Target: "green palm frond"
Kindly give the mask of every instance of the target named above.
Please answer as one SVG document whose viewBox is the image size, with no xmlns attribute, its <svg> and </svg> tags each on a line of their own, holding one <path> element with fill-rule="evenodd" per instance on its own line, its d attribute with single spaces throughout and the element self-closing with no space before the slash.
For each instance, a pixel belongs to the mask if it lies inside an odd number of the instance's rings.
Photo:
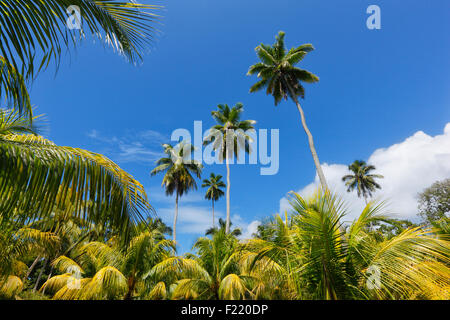
<svg viewBox="0 0 450 320">
<path fill-rule="evenodd" d="M 0 277 L 0 297 L 4 298 L 5 299 L 11 299 L 15 297 L 15 295 L 22 291 L 23 287 L 23 284 L 20 278 L 16 276 L 7 276 L 6 279 Z"/>
<path fill-rule="evenodd" d="M 68 257 L 64 256 L 60 256 L 51 262 L 52 266 L 53 266 L 58 270 L 63 273 L 65 273 L 71 271 L 72 273 L 83 274 L 84 272 L 80 265 L 76 262 Z"/>
<path fill-rule="evenodd" d="M 24 78 L 20 72 L 7 60 L 3 57 L 0 56 L 0 99 L 4 98 L 8 107 L 17 111 L 21 114 L 26 115 L 29 120 L 33 118 L 32 114 L 33 114 L 32 106 L 29 94 L 27 89 L 26 82 Z"/>
<path fill-rule="evenodd" d="M 244 298 L 247 290 L 242 278 L 235 274 L 229 274 L 224 277 L 220 284 L 219 291 L 219 295 L 221 299 L 228 300 L 239 300 Z"/>
<path fill-rule="evenodd" d="M 57 146 L 50 141 L 38 136 L 9 134 L 0 137 L 0 210 L 6 220 L 16 211 L 29 213 L 27 219 L 36 219 L 50 215 L 55 207 L 64 208 L 72 210 L 75 217 L 81 217 L 86 220 L 101 225 L 109 225 L 122 231 L 123 236 L 127 236 L 132 225 L 142 219 L 143 213 L 151 211 L 151 207 L 148 203 L 146 194 L 142 185 L 113 162 L 102 155 L 75 148 Z M 67 200 L 71 202 L 72 208 L 66 208 Z"/>
<path fill-rule="evenodd" d="M 149 293 L 147 297 L 150 300 L 163 300 L 167 298 L 167 289 L 165 283 L 161 281 L 156 284 Z"/>
<path fill-rule="evenodd" d="M 238 157 L 241 150 L 247 153 L 252 153 L 251 143 L 254 141 L 248 133 L 249 130 L 253 130 L 256 123 L 254 120 L 240 120 L 243 111 L 244 111 L 242 103 L 237 103 L 231 108 L 226 104 L 218 104 L 218 111 L 211 111 L 212 117 L 216 120 L 218 124 L 212 127 L 208 136 L 204 140 L 203 144 L 206 145 L 212 144 L 219 156 L 219 161 L 223 161 L 224 158 Z"/>
<path fill-rule="evenodd" d="M 52 61 L 59 63 L 61 54 L 64 48 L 74 46 L 88 33 L 103 40 L 109 45 L 132 61 L 136 61 L 140 59 L 144 50 L 153 38 L 156 31 L 152 25 L 159 17 L 151 11 L 161 7 L 151 5 L 117 1 L 95 0 L 50 0 L 46 1 L 24 0 L 7 0 L 0 5 L 0 15 L 3 27 L 0 33 L 0 54 L 15 68 L 27 77 L 33 77 L 40 69 L 44 68 Z M 77 6 L 80 10 L 82 30 L 70 30 L 67 25 L 69 15 L 65 11 L 71 6 Z"/>
<path fill-rule="evenodd" d="M 261 62 L 256 63 L 249 68 L 247 75 L 256 75 L 260 80 L 250 87 L 250 92 L 256 92 L 266 87 L 266 93 L 273 96 L 276 106 L 284 99 L 291 97 L 295 102 L 298 96 L 304 98 L 304 89 L 301 82 L 312 83 L 319 81 L 318 77 L 309 71 L 301 69 L 295 66 L 305 57 L 307 53 L 313 51 L 314 47 L 310 44 L 306 44 L 293 48 L 288 51 L 286 50 L 284 41 L 285 33 L 280 31 L 276 37 L 276 41 L 272 46 L 261 44 L 255 49 L 257 55 Z"/>
<path fill-rule="evenodd" d="M 83 287 L 82 294 L 82 299 L 111 299 L 123 296 L 126 292 L 128 288 L 127 281 L 126 277 L 117 269 L 111 266 L 107 266 L 99 270 L 89 282 Z"/>
</svg>

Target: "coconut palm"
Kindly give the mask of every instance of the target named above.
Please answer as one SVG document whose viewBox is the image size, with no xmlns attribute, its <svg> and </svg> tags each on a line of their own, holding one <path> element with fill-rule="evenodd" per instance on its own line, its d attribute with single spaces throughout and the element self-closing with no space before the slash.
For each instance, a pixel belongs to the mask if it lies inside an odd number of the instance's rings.
<svg viewBox="0 0 450 320">
<path fill-rule="evenodd" d="M 218 199 L 224 195 L 224 192 L 220 189 L 226 186 L 224 182 L 222 180 L 221 182 L 222 176 L 220 175 L 216 175 L 213 173 L 211 173 L 209 181 L 208 179 L 204 179 L 203 182 L 202 187 L 208 187 L 208 188 L 205 195 L 205 199 L 210 200 L 211 200 L 212 204 L 212 216 L 213 222 L 212 227 L 214 228 L 215 227 L 214 206 L 214 202 L 220 200 Z"/>
<path fill-rule="evenodd" d="M 440 239 L 431 233 L 432 230 L 418 227 L 411 227 L 390 238 L 379 238 L 370 227 L 376 221 L 388 222 L 384 214 L 383 204 L 370 203 L 364 209 L 361 214 L 348 228 L 344 228 L 343 218 L 346 214 L 345 204 L 340 198 L 328 192 L 318 191 L 313 197 L 306 199 L 295 193 L 291 194 L 292 215 L 284 220 L 278 217 L 271 227 L 273 231 L 263 239 L 249 240 L 248 249 L 258 254 L 253 258 L 253 264 L 260 259 L 269 259 L 273 264 L 267 264 L 265 268 L 274 279 L 277 287 L 291 299 L 448 299 L 449 274 L 450 244 L 447 239 Z M 262 274 L 260 278 L 269 278 Z"/>
<path fill-rule="evenodd" d="M 40 290 L 52 295 L 54 299 L 131 299 L 145 295 L 148 287 L 145 282 L 145 276 L 153 266 L 169 257 L 174 249 L 172 241 L 164 239 L 158 230 L 147 229 L 134 235 L 128 245 L 124 248 L 116 238 L 112 238 L 106 243 L 96 241 L 87 243 L 74 250 L 73 258 L 62 255 L 52 261 L 52 265 L 61 273 L 49 279 L 43 285 Z"/>
<path fill-rule="evenodd" d="M 267 87 L 266 93 L 274 96 L 275 106 L 283 99 L 291 98 L 295 103 L 300 114 L 303 128 L 307 135 L 310 149 L 322 187 L 327 190 L 327 185 L 314 144 L 313 137 L 306 123 L 304 112 L 297 98 L 304 98 L 305 92 L 302 82 L 313 83 L 319 80 L 317 76 L 306 70 L 295 67 L 304 57 L 306 54 L 314 49 L 311 44 L 304 44 L 286 51 L 284 40 L 285 33 L 280 31 L 276 37 L 276 41 L 273 46 L 261 44 L 255 49 L 258 56 L 261 61 L 250 67 L 247 74 L 252 75 L 256 74 L 261 79 L 250 88 L 250 92 L 255 92 Z"/>
<path fill-rule="evenodd" d="M 158 16 L 152 12 L 160 6 L 140 4 L 134 2 L 78 0 L 50 0 L 46 1 L 24 0 L 5 0 L 0 7 L 0 15 L 2 22 L 0 33 L 0 98 L 6 98 L 11 106 L 30 116 L 32 112 L 30 100 L 26 85 L 27 80 L 32 80 L 40 70 L 45 69 L 52 62 L 59 66 L 63 50 L 75 47 L 87 34 L 100 38 L 132 62 L 138 62 L 156 33 L 152 24 L 158 20 Z M 69 28 L 69 21 L 67 12 L 68 8 L 78 8 L 81 20 L 79 30 Z M 75 13 L 70 19 L 78 17 Z"/>
<path fill-rule="evenodd" d="M 226 104 L 218 104 L 218 110 L 211 112 L 212 116 L 218 124 L 213 126 L 210 131 L 210 134 L 205 138 L 204 143 L 206 145 L 213 143 L 213 148 L 218 153 L 220 162 L 225 159 L 227 171 L 226 196 L 226 206 L 227 210 L 226 225 L 226 232 L 228 233 L 230 229 L 230 165 L 229 167 L 230 161 L 233 156 L 238 158 L 240 151 L 243 150 L 247 153 L 251 153 L 251 145 L 252 139 L 248 133 L 248 130 L 253 130 L 256 121 L 252 120 L 241 120 L 242 111 L 244 111 L 242 103 L 238 103 L 231 108 Z"/>
<path fill-rule="evenodd" d="M 58 146 L 41 136 L 30 133 L 34 130 L 29 119 L 16 111 L 8 110 L 0 110 L 0 219 L 2 223 L 18 224 L 50 216 L 56 209 L 67 210 L 72 217 L 84 218 L 86 221 L 109 227 L 121 232 L 125 239 L 129 234 L 135 223 L 152 210 L 142 185 L 105 156 L 77 148 Z"/>
<path fill-rule="evenodd" d="M 197 189 L 196 181 L 193 175 L 200 179 L 201 177 L 202 165 L 196 161 L 191 159 L 192 153 L 194 151 L 194 147 L 190 144 L 183 142 L 181 142 L 174 147 L 169 144 L 163 144 L 164 152 L 169 156 L 159 159 L 156 163 L 157 166 L 151 171 L 151 176 L 164 172 L 164 176 L 162 181 L 162 185 L 165 189 L 166 195 L 173 195 L 175 192 L 175 208 L 173 226 L 173 241 L 176 242 L 176 226 L 178 215 L 178 202 L 180 197 L 187 193 L 192 189 Z"/>
<path fill-rule="evenodd" d="M 225 232 L 226 230 L 226 222 L 221 218 L 219 218 L 219 228 L 215 227 L 210 228 L 206 230 L 205 234 L 206 236 L 210 235 L 214 235 L 215 233 L 223 231 Z M 229 234 L 230 234 L 236 237 L 240 236 L 242 233 L 241 229 L 239 228 L 235 228 L 231 230 L 233 224 L 230 220 L 230 226 L 229 224 L 230 230 Z"/>
<path fill-rule="evenodd" d="M 25 263 L 28 256 L 39 255 L 49 255 L 58 251 L 61 245 L 61 239 L 55 234 L 51 232 L 45 232 L 29 226 L 16 227 L 12 229 L 10 224 L 0 223 L 0 297 L 10 299 L 19 293 L 24 289 L 29 269 Z"/>
<path fill-rule="evenodd" d="M 367 205 L 367 197 L 370 196 L 371 198 L 373 192 L 377 189 L 381 189 L 381 186 L 374 180 L 378 178 L 383 178 L 383 176 L 378 174 L 371 174 L 372 171 L 376 169 L 375 166 L 366 164 L 366 162 L 361 160 L 356 160 L 348 166 L 348 170 L 354 174 L 349 175 L 345 175 L 342 179 L 347 187 L 348 187 L 347 192 L 350 192 L 356 189 L 358 197 L 363 196 Z"/>
<path fill-rule="evenodd" d="M 152 276 L 164 279 L 173 279 L 174 283 L 172 293 L 172 299 L 225 299 L 230 300 L 239 299 L 243 299 L 249 292 L 246 284 L 247 280 L 245 276 L 241 274 L 239 260 L 240 254 L 238 249 L 240 245 L 234 235 L 228 234 L 223 229 L 218 232 L 214 233 L 211 239 L 204 237 L 198 239 L 193 248 L 198 251 L 198 256 L 184 257 L 171 257 L 163 261 L 155 266 L 152 271 Z"/>
</svg>

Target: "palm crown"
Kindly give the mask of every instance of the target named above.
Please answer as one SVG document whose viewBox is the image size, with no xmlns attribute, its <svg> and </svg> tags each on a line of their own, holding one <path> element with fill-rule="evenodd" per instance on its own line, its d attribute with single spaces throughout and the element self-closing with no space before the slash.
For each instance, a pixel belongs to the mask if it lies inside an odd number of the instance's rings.
<svg viewBox="0 0 450 320">
<path fill-rule="evenodd" d="M 175 147 L 169 144 L 163 144 L 164 152 L 169 156 L 160 159 L 156 162 L 157 166 L 151 171 L 151 175 L 155 175 L 161 172 L 166 172 L 163 179 L 162 184 L 165 188 L 167 195 L 173 195 L 175 191 L 178 196 L 181 196 L 192 189 L 196 189 L 197 185 L 193 176 L 194 175 L 199 179 L 201 175 L 202 165 L 194 160 L 188 160 L 194 148 L 192 145 L 182 142 L 175 146 Z"/>
<path fill-rule="evenodd" d="M 365 161 L 359 160 L 355 160 L 352 164 L 348 166 L 348 169 L 354 174 L 346 175 L 341 179 L 346 183 L 344 184 L 348 187 L 347 191 L 349 192 L 356 189 L 358 197 L 363 196 L 365 199 L 368 196 L 372 196 L 372 192 L 373 192 L 377 189 L 381 189 L 381 186 L 374 180 L 377 178 L 383 178 L 383 176 L 378 174 L 370 174 L 371 171 L 375 170 L 375 167 L 372 165 L 367 165 Z"/>
<path fill-rule="evenodd" d="M 226 187 L 225 182 L 221 181 L 222 177 L 221 175 L 216 175 L 212 173 L 211 172 L 210 179 L 204 179 L 203 182 L 202 187 L 208 187 L 208 188 L 205 195 L 205 199 L 215 201 L 219 200 L 219 198 L 223 196 L 224 192 L 220 189 Z"/>
<path fill-rule="evenodd" d="M 288 96 L 294 99 L 299 96 L 303 99 L 305 92 L 301 82 L 313 83 L 319 80 L 317 76 L 306 70 L 295 67 L 304 57 L 309 52 L 315 49 L 311 44 L 305 44 L 292 48 L 287 52 L 284 42 L 285 33 L 280 31 L 276 37 L 276 41 L 273 46 L 261 44 L 256 48 L 256 52 L 261 62 L 251 66 L 248 71 L 248 75 L 252 75 L 256 74 L 261 79 L 250 88 L 250 92 L 256 92 L 266 87 L 267 93 L 273 96 L 276 105 L 283 99 L 287 100 Z"/>
<path fill-rule="evenodd" d="M 173 239 L 176 243 L 176 226 L 178 214 L 178 199 L 192 189 L 197 189 L 197 185 L 193 176 L 194 174 L 197 178 L 201 178 L 202 165 L 196 161 L 191 159 L 192 152 L 194 151 L 194 147 L 190 143 L 181 142 L 174 147 L 169 144 L 163 144 L 164 152 L 169 156 L 159 159 L 156 163 L 157 166 L 151 171 L 151 175 L 155 175 L 162 172 L 165 172 L 162 182 L 162 186 L 164 186 L 167 195 L 171 195 L 176 194 L 174 219 L 173 224 Z"/>
<path fill-rule="evenodd" d="M 226 104 L 218 104 L 218 110 L 211 112 L 212 116 L 217 122 L 218 124 L 213 126 L 210 135 L 205 140 L 204 144 L 213 143 L 214 150 L 221 150 L 220 157 L 222 159 L 227 157 L 227 150 L 228 152 L 228 158 L 232 156 L 238 157 L 240 149 L 244 149 L 248 153 L 252 152 L 250 144 L 252 140 L 250 136 L 245 132 L 248 130 L 255 129 L 253 125 L 257 122 L 253 120 L 241 120 L 241 115 L 244 110 L 242 103 L 238 103 L 231 108 Z M 222 135 L 222 139 L 218 139 L 216 134 L 220 132 Z"/>
<path fill-rule="evenodd" d="M 212 115 L 218 124 L 212 127 L 209 135 L 205 138 L 204 143 L 206 145 L 212 143 L 213 145 L 213 149 L 219 152 L 219 160 L 226 158 L 227 174 L 227 194 L 226 198 L 227 206 L 226 234 L 229 232 L 230 220 L 230 173 L 229 160 L 233 155 L 238 158 L 240 150 L 244 149 L 245 152 L 250 153 L 252 139 L 247 130 L 252 130 L 256 121 L 252 120 L 241 120 L 241 115 L 243 111 L 243 103 L 238 103 L 231 108 L 226 104 L 220 104 L 217 111 L 212 111 Z"/>
</svg>

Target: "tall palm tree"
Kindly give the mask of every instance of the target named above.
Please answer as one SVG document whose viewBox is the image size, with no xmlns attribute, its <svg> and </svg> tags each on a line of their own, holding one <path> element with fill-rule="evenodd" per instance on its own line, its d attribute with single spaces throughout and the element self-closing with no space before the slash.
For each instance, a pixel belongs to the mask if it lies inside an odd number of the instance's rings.
<svg viewBox="0 0 450 320">
<path fill-rule="evenodd" d="M 303 128 L 307 135 L 311 152 L 322 187 L 326 190 L 328 188 L 326 182 L 314 144 L 313 137 L 306 123 L 304 112 L 297 98 L 304 98 L 305 92 L 302 82 L 313 83 L 319 80 L 317 76 L 306 70 L 295 67 L 304 57 L 306 54 L 314 49 L 311 44 L 304 44 L 286 51 L 284 41 L 285 33 L 280 31 L 276 37 L 276 41 L 273 46 L 261 44 L 255 49 L 258 56 L 261 61 L 250 67 L 247 74 L 252 75 L 257 74 L 257 77 L 261 79 L 250 88 L 250 92 L 255 92 L 267 87 L 266 93 L 274 96 L 275 106 L 283 99 L 291 98 L 295 103 L 300 114 Z"/>
<path fill-rule="evenodd" d="M 346 192 L 350 192 L 356 189 L 358 197 L 363 196 L 367 205 L 367 197 L 370 196 L 371 198 L 373 192 L 377 189 L 381 189 L 381 186 L 374 180 L 377 178 L 383 178 L 383 176 L 378 174 L 371 174 L 370 172 L 376 169 L 375 166 L 366 164 L 366 162 L 361 160 L 356 160 L 348 166 L 348 169 L 354 174 L 346 175 L 341 179 L 343 180 L 348 188 Z"/>
<path fill-rule="evenodd" d="M 58 146 L 41 136 L 33 134 L 34 129 L 28 117 L 21 115 L 17 111 L 0 109 L 0 222 L 17 224 L 50 216 L 57 209 L 65 210 L 73 217 L 83 218 L 90 222 L 119 231 L 126 238 L 137 221 L 139 221 L 152 210 L 143 186 L 129 174 L 103 155 L 72 147 Z"/>
<path fill-rule="evenodd" d="M 0 17 L 2 21 L 2 27 L 0 31 L 0 92 L 0 98 L 7 98 L 11 104 L 8 106 L 16 108 L 31 117 L 32 112 L 30 99 L 26 85 L 27 80 L 32 80 L 40 70 L 47 68 L 51 62 L 55 62 L 58 67 L 63 50 L 77 46 L 86 34 L 102 39 L 130 61 L 137 62 L 153 39 L 156 31 L 152 25 L 159 17 L 152 12 L 160 6 L 140 4 L 134 2 L 85 0 L 49 0 L 45 1 L 25 0 L 5 0 L 0 7 Z M 70 29 L 67 23 L 69 16 L 66 11 L 70 7 L 75 6 L 79 8 L 81 30 Z"/>
<path fill-rule="evenodd" d="M 212 202 L 212 211 L 213 225 L 212 223 L 213 228 L 215 227 L 214 206 L 214 202 L 220 200 L 218 199 L 224 195 L 224 192 L 220 189 L 226 186 L 224 182 L 222 180 L 221 182 L 222 176 L 220 175 L 216 175 L 213 173 L 211 173 L 209 181 L 208 179 L 204 179 L 203 182 L 202 187 L 208 187 L 208 188 L 205 195 L 205 199 L 213 201 Z"/>
<path fill-rule="evenodd" d="M 198 189 L 193 175 L 200 179 L 201 177 L 202 165 L 196 161 L 191 159 L 194 148 L 191 144 L 181 142 L 174 147 L 169 144 L 163 144 L 164 152 L 169 156 L 159 159 L 156 163 L 157 166 L 150 172 L 152 176 L 162 172 L 165 172 L 162 182 L 162 186 L 165 187 L 166 196 L 176 194 L 175 203 L 175 209 L 173 225 L 173 241 L 176 242 L 176 226 L 178 215 L 178 199 L 192 189 Z"/>
<path fill-rule="evenodd" d="M 229 233 L 230 223 L 230 168 L 229 164 L 230 160 L 233 156 L 238 157 L 241 150 L 247 153 L 251 153 L 251 145 L 252 139 L 245 131 L 254 129 L 253 125 L 257 122 L 253 120 L 241 120 L 242 111 L 244 111 L 242 103 L 238 103 L 231 108 L 226 104 L 218 104 L 218 110 L 211 112 L 212 116 L 218 124 L 212 127 L 210 135 L 205 138 L 204 143 L 206 145 L 212 143 L 214 149 L 219 155 L 219 160 L 222 161 L 225 159 L 227 171 L 226 198 L 227 211 L 226 224 L 226 232 Z"/>
</svg>

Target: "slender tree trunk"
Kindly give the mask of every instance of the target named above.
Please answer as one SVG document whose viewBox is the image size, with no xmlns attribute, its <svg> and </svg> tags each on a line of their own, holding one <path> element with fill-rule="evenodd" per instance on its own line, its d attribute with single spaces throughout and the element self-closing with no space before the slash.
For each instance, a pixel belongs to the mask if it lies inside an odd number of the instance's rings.
<svg viewBox="0 0 450 320">
<path fill-rule="evenodd" d="M 173 229 L 173 240 L 176 244 L 176 226 L 178 214 L 178 191 L 176 194 L 175 212 L 174 216 Z"/>
<path fill-rule="evenodd" d="M 124 295 L 124 300 L 131 300 L 132 298 L 133 293 L 135 288 L 136 283 L 134 275 L 132 275 L 128 280 L 128 290 L 125 296 Z"/>
<path fill-rule="evenodd" d="M 35 266 L 41 257 L 42 256 L 38 255 L 29 268 L 24 278 L 23 277 L 23 282 L 25 282 L 26 278 L 27 280 L 33 270 Z"/>
<path fill-rule="evenodd" d="M 36 292 L 37 288 L 44 271 L 47 266 L 48 260 L 50 259 L 46 258 L 45 257 L 44 263 L 42 269 L 41 269 L 37 279 L 35 285 L 33 289 L 33 292 Z"/>
<path fill-rule="evenodd" d="M 226 227 L 226 232 L 228 235 L 230 228 L 230 171 L 229 162 L 228 151 L 226 157 L 227 178 L 227 182 L 226 201 L 227 208 Z"/>
<path fill-rule="evenodd" d="M 295 95 L 293 90 L 289 84 L 287 84 L 289 90 L 291 94 L 291 97 L 294 101 L 300 114 L 301 118 L 302 125 L 307 135 L 311 153 L 315 164 L 317 173 L 319 177 L 321 185 L 323 190 L 325 191 L 329 190 L 323 173 L 317 153 L 314 144 L 313 137 L 310 131 L 307 126 L 305 116 L 300 104 L 298 101 L 297 96 Z"/>
<path fill-rule="evenodd" d="M 48 277 L 47 276 L 47 281 L 51 278 L 53 273 L 54 267 L 52 264 Z M 47 287 L 45 287 L 42 292 L 42 294 L 45 294 L 46 288 Z"/>
<path fill-rule="evenodd" d="M 214 198 L 212 201 L 212 211 L 213 225 L 213 229 L 215 227 L 215 223 L 214 208 Z"/>
</svg>

